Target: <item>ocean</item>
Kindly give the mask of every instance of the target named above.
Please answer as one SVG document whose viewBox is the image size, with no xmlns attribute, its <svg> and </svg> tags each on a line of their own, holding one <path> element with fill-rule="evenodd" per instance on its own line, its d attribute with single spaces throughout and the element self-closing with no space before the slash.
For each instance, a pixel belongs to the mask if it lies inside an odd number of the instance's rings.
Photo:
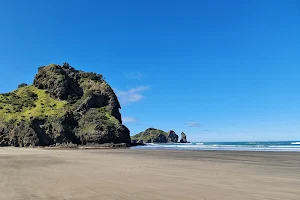
<svg viewBox="0 0 300 200">
<path fill-rule="evenodd" d="M 196 142 L 181 144 L 183 143 L 165 143 L 159 144 L 149 143 L 144 146 L 131 147 L 134 149 L 154 149 L 177 150 L 219 150 L 242 151 L 270 151 L 293 152 L 300 152 L 300 141 L 271 141 L 269 142 Z"/>
</svg>

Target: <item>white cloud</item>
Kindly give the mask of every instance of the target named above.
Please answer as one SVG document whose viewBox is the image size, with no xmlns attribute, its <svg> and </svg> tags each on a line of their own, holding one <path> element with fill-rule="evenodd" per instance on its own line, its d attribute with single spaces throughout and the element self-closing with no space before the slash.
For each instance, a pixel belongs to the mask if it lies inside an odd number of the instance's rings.
<svg viewBox="0 0 300 200">
<path fill-rule="evenodd" d="M 130 123 L 137 122 L 137 119 L 136 119 L 132 117 L 122 117 L 122 121 L 125 123 Z"/>
<path fill-rule="evenodd" d="M 134 79 L 141 80 L 143 78 L 143 74 L 139 72 L 133 72 L 125 74 L 125 77 L 128 79 Z"/>
<path fill-rule="evenodd" d="M 126 104 L 139 101 L 143 99 L 145 97 L 141 94 L 145 91 L 149 89 L 149 87 L 147 86 L 138 86 L 140 87 L 133 88 L 126 91 L 124 91 L 116 90 L 116 93 L 121 103 L 122 104 Z"/>
<path fill-rule="evenodd" d="M 188 127 L 200 127 L 201 126 L 200 123 L 193 121 L 189 121 L 185 123 Z"/>
</svg>

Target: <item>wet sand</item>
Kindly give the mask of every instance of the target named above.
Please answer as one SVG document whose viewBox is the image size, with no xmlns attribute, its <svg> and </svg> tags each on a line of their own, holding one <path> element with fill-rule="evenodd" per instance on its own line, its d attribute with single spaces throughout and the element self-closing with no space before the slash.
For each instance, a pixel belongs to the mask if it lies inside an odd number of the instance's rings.
<svg viewBox="0 0 300 200">
<path fill-rule="evenodd" d="M 100 200 L 168 200 L 252 200 L 256 199 L 273 200 L 300 200 L 300 153 L 262 152 L 187 151 L 143 150 L 121 149 L 81 150 L 64 150 L 21 148 L 0 148 L 0 199 L 7 200 L 81 200 L 85 199 Z"/>
</svg>

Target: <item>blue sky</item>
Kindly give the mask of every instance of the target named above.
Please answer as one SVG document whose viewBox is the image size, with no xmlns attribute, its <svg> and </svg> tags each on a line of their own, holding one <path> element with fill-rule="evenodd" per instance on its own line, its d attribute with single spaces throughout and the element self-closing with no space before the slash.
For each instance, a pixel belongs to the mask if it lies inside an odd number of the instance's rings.
<svg viewBox="0 0 300 200">
<path fill-rule="evenodd" d="M 15 89 L 20 82 L 32 83 L 38 67 L 47 64 L 69 62 L 74 68 L 101 73 L 115 90 L 121 102 L 124 123 L 130 128 L 132 135 L 150 127 L 154 127 L 166 130 L 174 129 L 177 133 L 185 131 L 190 141 L 237 141 L 270 140 L 300 140 L 300 3 L 296 1 L 263 0 L 241 1 L 237 0 L 185 1 L 167 0 L 137 1 L 55 0 L 5 0 L 0 2 L 0 92 L 7 92 Z"/>
</svg>

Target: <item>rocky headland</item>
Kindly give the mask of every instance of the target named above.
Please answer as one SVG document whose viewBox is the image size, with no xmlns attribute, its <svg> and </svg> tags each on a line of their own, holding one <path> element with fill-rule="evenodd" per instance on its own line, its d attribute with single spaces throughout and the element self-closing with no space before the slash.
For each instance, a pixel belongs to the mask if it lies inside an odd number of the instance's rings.
<svg viewBox="0 0 300 200">
<path fill-rule="evenodd" d="M 67 62 L 62 65 L 53 64 L 40 67 L 32 85 L 20 84 L 17 90 L 4 94 L 0 94 L 0 146 L 13 146 L 17 147 L 40 146 L 53 146 L 70 144 L 81 145 L 94 145 L 111 143 L 114 144 L 124 144 L 128 147 L 131 142 L 129 129 L 122 124 L 121 115 L 119 111 L 121 107 L 116 95 L 113 90 L 103 78 L 101 74 L 80 71 L 73 68 Z"/>
</svg>

